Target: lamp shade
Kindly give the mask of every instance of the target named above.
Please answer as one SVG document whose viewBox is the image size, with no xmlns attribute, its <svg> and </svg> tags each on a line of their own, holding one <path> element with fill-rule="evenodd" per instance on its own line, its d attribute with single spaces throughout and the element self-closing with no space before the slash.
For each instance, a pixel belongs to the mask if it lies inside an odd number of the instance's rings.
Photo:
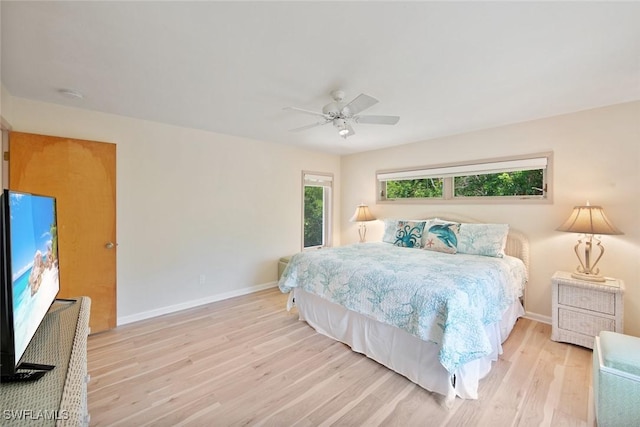
<svg viewBox="0 0 640 427">
<path fill-rule="evenodd" d="M 596 235 L 618 235 L 623 233 L 613 225 L 604 213 L 602 207 L 587 205 L 583 206 L 575 206 L 571 215 L 557 230 L 560 231 Z"/>
<path fill-rule="evenodd" d="M 376 219 L 371 213 L 367 205 L 361 204 L 357 206 L 354 214 L 350 220 L 352 222 L 359 222 L 372 221 Z"/>
</svg>

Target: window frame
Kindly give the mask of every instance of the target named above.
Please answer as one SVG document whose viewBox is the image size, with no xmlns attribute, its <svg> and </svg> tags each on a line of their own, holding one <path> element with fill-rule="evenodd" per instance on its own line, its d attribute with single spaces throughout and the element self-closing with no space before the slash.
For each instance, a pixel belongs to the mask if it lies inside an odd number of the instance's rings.
<svg viewBox="0 0 640 427">
<path fill-rule="evenodd" d="M 301 247 L 303 251 L 308 250 L 319 249 L 332 246 L 333 204 L 333 185 L 334 177 L 332 173 L 307 171 L 302 171 L 302 179 L 301 192 L 302 200 L 301 205 L 302 209 L 301 216 Z M 323 236 L 321 245 L 305 247 L 305 190 L 307 186 L 314 187 L 323 187 Z"/>
<path fill-rule="evenodd" d="M 553 152 L 548 152 L 462 162 L 431 165 L 419 167 L 390 169 L 376 171 L 376 202 L 383 204 L 387 203 L 404 204 L 440 204 L 493 203 L 498 204 L 513 203 L 536 204 L 553 204 L 553 172 Z M 539 196 L 454 196 L 454 180 L 456 176 L 488 174 L 521 170 L 536 170 L 543 169 L 543 193 Z M 386 186 L 389 177 L 394 177 L 406 179 L 437 178 L 443 178 L 443 197 L 405 198 L 386 199 L 385 195 Z M 536 167 L 544 163 L 543 167 Z"/>
</svg>

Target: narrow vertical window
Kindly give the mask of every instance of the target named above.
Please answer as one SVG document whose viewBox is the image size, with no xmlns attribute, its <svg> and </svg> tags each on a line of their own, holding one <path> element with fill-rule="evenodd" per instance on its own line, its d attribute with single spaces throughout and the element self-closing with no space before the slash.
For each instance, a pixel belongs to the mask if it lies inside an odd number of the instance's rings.
<svg viewBox="0 0 640 427">
<path fill-rule="evenodd" d="M 303 248 L 309 248 L 330 246 L 331 226 L 331 198 L 333 178 L 331 174 L 303 172 Z"/>
</svg>

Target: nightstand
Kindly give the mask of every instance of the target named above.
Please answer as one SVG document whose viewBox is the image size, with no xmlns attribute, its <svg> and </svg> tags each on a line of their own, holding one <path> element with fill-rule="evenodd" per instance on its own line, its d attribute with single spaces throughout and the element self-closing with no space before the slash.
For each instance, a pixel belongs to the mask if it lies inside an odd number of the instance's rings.
<svg viewBox="0 0 640 427">
<path fill-rule="evenodd" d="M 602 330 L 623 333 L 623 302 L 624 284 L 622 280 L 609 278 L 604 282 L 593 282 L 573 278 L 569 272 L 557 271 L 552 278 L 552 340 L 571 343 L 593 349 L 594 339 Z"/>
</svg>

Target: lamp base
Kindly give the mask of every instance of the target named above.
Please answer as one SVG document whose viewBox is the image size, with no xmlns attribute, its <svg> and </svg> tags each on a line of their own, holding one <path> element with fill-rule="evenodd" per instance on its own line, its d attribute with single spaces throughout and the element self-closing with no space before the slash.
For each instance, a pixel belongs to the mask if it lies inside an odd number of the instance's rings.
<svg viewBox="0 0 640 427">
<path fill-rule="evenodd" d="M 359 239 L 360 237 L 359 243 L 364 243 L 366 240 L 366 224 L 365 226 L 364 222 L 361 222 L 359 226 Z"/>
<path fill-rule="evenodd" d="M 578 242 L 573 249 L 580 263 L 575 272 L 572 273 L 572 277 L 577 279 L 595 282 L 605 282 L 606 280 L 603 276 L 599 275 L 599 268 L 595 267 L 602 256 L 604 252 L 604 248 L 601 244 L 600 240 L 593 235 L 586 235 L 586 241 L 584 242 L 582 238 L 578 240 Z M 597 249 L 599 247 L 600 252 L 593 263 L 591 261 L 591 255 L 593 243 L 595 239 Z M 579 247 L 584 243 L 584 262 L 580 256 Z"/>
<path fill-rule="evenodd" d="M 571 274 L 572 277 L 581 280 L 596 282 L 605 282 L 606 280 L 603 276 L 595 274 L 591 274 L 581 273 L 577 271 Z"/>
</svg>

